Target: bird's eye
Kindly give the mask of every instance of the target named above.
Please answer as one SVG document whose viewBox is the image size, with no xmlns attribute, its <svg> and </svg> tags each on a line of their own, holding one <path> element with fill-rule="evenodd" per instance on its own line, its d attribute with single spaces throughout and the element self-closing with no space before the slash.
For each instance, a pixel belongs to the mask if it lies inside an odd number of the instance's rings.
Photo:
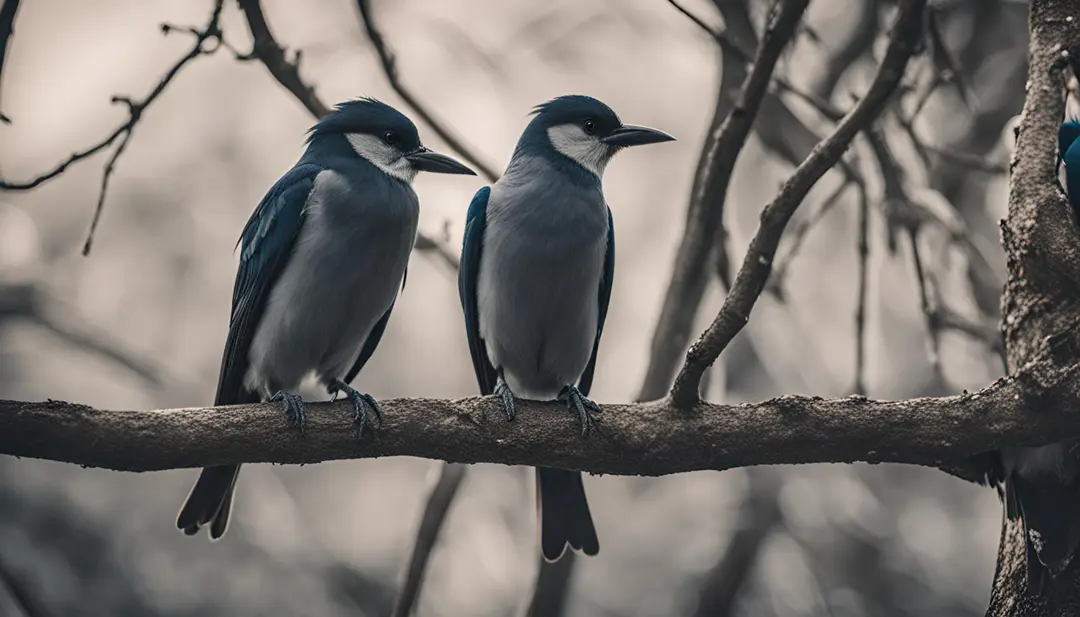
<svg viewBox="0 0 1080 617">
<path fill-rule="evenodd" d="M 389 145 L 393 145 L 396 141 L 396 135 L 392 132 L 386 132 L 383 136 L 384 142 Z"/>
<path fill-rule="evenodd" d="M 593 135 L 595 132 L 595 125 L 593 119 L 586 119 L 584 122 L 583 127 L 586 134 Z"/>
</svg>

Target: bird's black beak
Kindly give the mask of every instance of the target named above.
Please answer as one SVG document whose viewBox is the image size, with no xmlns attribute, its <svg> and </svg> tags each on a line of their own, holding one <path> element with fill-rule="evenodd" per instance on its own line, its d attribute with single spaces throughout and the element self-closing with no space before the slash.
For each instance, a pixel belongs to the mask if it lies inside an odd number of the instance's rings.
<svg viewBox="0 0 1080 617">
<path fill-rule="evenodd" d="M 422 147 L 409 153 L 405 154 L 405 158 L 409 161 L 413 168 L 419 171 L 450 174 L 477 175 L 474 171 L 450 157 L 436 153 L 424 147 Z"/>
<path fill-rule="evenodd" d="M 646 127 L 630 125 L 623 125 L 599 140 L 606 144 L 619 147 L 624 147 L 674 141 L 674 137 L 662 131 Z"/>
</svg>

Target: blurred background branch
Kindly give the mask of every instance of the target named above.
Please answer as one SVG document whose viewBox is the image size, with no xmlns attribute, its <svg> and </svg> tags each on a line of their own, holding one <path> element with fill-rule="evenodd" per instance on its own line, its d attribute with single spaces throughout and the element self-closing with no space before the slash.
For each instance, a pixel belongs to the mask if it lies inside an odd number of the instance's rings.
<svg viewBox="0 0 1080 617">
<path fill-rule="evenodd" d="M 14 24 L 19 5 L 19 0 L 3 0 L 0 3 L 0 93 L 2 93 L 3 75 L 3 70 L 8 47 L 12 35 L 14 31 Z M 0 107 L 0 123 L 10 124 L 11 120 L 7 116 L 2 113 L 2 107 Z"/>
</svg>

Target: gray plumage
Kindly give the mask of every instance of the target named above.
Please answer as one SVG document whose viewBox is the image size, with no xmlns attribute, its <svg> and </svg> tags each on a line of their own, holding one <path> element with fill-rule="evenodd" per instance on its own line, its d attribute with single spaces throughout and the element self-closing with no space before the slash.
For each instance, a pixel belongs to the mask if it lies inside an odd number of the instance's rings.
<svg viewBox="0 0 1080 617">
<path fill-rule="evenodd" d="M 608 210 L 598 181 L 571 182 L 545 157 L 525 155 L 516 158 L 505 174 L 493 185 L 487 208 L 487 221 L 484 237 L 484 257 L 480 265 L 478 283 L 479 325 L 492 365 L 502 368 L 508 387 L 519 397 L 550 401 L 581 376 L 590 357 L 596 336 L 599 307 L 595 290 L 599 289 L 607 246 Z"/>
<path fill-rule="evenodd" d="M 393 108 L 368 98 L 340 104 L 313 128 L 302 160 L 274 184 L 255 210 L 240 237 L 241 253 L 233 294 L 233 308 L 214 405 L 225 405 L 270 400 L 282 401 L 289 423 L 302 430 L 307 420 L 303 400 L 292 391 L 311 373 L 330 393 L 345 393 L 353 405 L 361 433 L 367 426 L 368 411 L 380 417 L 378 402 L 349 385 L 377 347 L 404 279 L 417 228 L 420 204 L 410 184 L 418 171 L 473 174 L 468 168 L 421 145 L 414 123 Z M 209 523 L 212 540 L 225 534 L 239 465 L 205 467 L 177 517 L 177 526 L 190 536 Z"/>
<path fill-rule="evenodd" d="M 516 398 L 562 401 L 579 420 L 587 437 L 601 408 L 588 398 L 613 283 L 615 240 L 611 213 L 602 194 L 601 177 L 608 161 L 623 147 L 671 140 L 670 135 L 651 129 L 623 124 L 608 106 L 588 96 L 563 96 L 543 104 L 521 136 L 507 170 L 494 185 L 479 190 L 469 205 L 459 278 L 459 288 L 472 360 L 481 393 L 499 395 L 509 421 L 516 416 Z M 537 468 L 537 489 L 543 557 L 558 560 L 568 547 L 592 556 L 599 552 L 599 544 L 579 471 Z"/>
<path fill-rule="evenodd" d="M 418 224 L 419 202 L 415 192 L 407 185 L 388 176 L 363 169 L 363 162 L 344 161 L 318 174 L 305 206 L 306 216 L 290 260 L 270 294 L 264 314 L 254 336 L 249 355 L 250 364 L 244 383 L 269 397 L 279 390 L 294 390 L 308 373 L 314 372 L 326 386 L 333 379 L 344 379 L 374 326 L 395 302 L 409 259 Z"/>
</svg>

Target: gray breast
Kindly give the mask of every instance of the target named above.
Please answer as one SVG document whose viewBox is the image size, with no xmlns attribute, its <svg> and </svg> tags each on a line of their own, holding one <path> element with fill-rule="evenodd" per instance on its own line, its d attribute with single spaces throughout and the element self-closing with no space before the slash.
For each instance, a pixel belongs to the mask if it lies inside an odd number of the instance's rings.
<svg viewBox="0 0 1080 617">
<path fill-rule="evenodd" d="M 575 383 L 587 364 L 595 338 L 598 316 L 598 292 L 606 249 L 608 225 L 607 207 L 598 187 L 593 190 L 560 182 L 557 175 L 532 172 L 528 179 L 506 176 L 493 186 L 487 209 L 487 221 L 478 283 L 479 327 L 494 367 L 502 369 L 507 383 L 519 398 L 553 399 L 564 386 Z"/>
<path fill-rule="evenodd" d="M 248 387 L 270 394 L 279 389 L 293 389 L 312 370 L 323 380 L 343 378 L 354 363 L 374 324 L 382 317 L 397 296 L 415 237 L 420 206 L 413 190 L 398 181 L 369 174 L 357 177 L 330 170 L 319 173 L 307 204 L 304 228 L 300 232 L 292 257 L 272 291 L 249 352 L 250 367 L 246 380 Z"/>
</svg>

